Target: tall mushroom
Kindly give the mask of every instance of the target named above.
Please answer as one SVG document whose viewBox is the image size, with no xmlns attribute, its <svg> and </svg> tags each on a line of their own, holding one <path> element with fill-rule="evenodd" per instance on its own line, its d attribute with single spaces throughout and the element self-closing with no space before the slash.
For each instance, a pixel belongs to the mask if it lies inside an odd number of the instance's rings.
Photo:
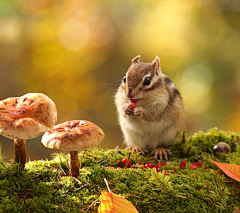
<svg viewBox="0 0 240 213">
<path fill-rule="evenodd" d="M 49 132 L 45 133 L 42 138 L 42 142 L 45 147 L 52 149 L 59 149 L 65 151 L 69 151 L 70 159 L 70 172 L 71 176 L 75 177 L 79 176 L 79 170 L 78 151 L 82 151 L 87 149 L 92 148 L 99 144 L 103 139 L 105 135 L 101 128 L 90 122 L 85 120 L 74 120 L 68 121 L 57 125 Z"/>
<path fill-rule="evenodd" d="M 21 164 L 23 170 L 26 162 L 26 139 L 34 138 L 38 136 L 51 129 L 55 125 L 57 118 L 57 111 L 56 107 L 54 103 L 50 98 L 45 95 L 41 93 L 29 93 L 19 97 L 13 97 L 0 101 L 0 134 L 10 139 L 14 139 L 15 161 Z"/>
</svg>

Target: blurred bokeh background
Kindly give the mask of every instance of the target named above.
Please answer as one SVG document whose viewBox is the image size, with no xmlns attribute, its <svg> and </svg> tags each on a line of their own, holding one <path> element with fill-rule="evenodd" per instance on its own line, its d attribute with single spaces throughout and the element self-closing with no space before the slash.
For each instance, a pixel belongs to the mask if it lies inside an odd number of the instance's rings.
<svg viewBox="0 0 240 213">
<path fill-rule="evenodd" d="M 170 76 L 182 93 L 187 114 L 186 128 L 189 134 L 199 130 L 206 130 L 212 127 L 218 127 L 219 129 L 239 131 L 240 101 L 240 0 L 201 0 L 193 1 L 171 0 L 153 0 L 149 1 L 129 0 L 118 1 L 108 0 L 99 1 L 93 0 L 0 0 L 0 100 L 10 97 L 21 96 L 29 92 L 40 92 L 49 96 L 56 104 L 58 111 L 58 123 L 75 119 L 84 119 L 92 121 L 105 131 L 106 137 L 99 146 L 106 148 L 122 147 L 122 135 L 117 121 L 116 110 L 114 104 L 114 94 L 131 62 L 132 58 L 140 53 L 142 62 L 151 62 L 157 54 L 161 60 L 162 71 Z M 40 142 L 42 136 L 27 141 L 27 160 L 50 159 L 51 150 L 47 150 Z M 0 136 L 2 151 L 7 161 L 13 158 L 13 141 Z"/>
</svg>

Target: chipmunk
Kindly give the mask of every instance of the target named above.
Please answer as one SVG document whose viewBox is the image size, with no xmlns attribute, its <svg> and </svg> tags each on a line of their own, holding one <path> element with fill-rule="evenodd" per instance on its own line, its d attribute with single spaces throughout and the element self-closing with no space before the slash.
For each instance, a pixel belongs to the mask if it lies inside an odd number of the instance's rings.
<svg viewBox="0 0 240 213">
<path fill-rule="evenodd" d="M 171 151 L 165 148 L 173 142 L 179 132 L 183 129 L 185 120 L 185 113 L 181 95 L 179 91 L 169 77 L 161 72 L 160 63 L 158 56 L 150 63 L 140 62 L 140 56 L 136 56 L 132 61 L 132 63 L 126 74 L 123 78 L 122 82 L 115 95 L 115 104 L 117 108 L 119 123 L 124 136 L 124 141 L 128 148 L 136 152 L 140 152 L 143 154 L 147 153 L 150 148 L 155 154 L 155 159 L 159 156 L 161 160 L 163 155 L 167 161 L 168 157 L 172 155 Z M 133 102 L 135 106 L 132 105 Z"/>
</svg>

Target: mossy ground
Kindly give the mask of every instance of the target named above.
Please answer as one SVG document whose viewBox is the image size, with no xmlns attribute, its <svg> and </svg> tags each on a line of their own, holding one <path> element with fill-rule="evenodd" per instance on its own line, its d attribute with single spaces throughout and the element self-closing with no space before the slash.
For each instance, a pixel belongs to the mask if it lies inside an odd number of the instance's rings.
<svg viewBox="0 0 240 213">
<path fill-rule="evenodd" d="M 80 176 L 76 179 L 65 175 L 69 171 L 68 156 L 58 153 L 54 154 L 52 160 L 31 161 L 26 164 L 25 171 L 21 171 L 18 165 L 5 163 L 3 158 L 0 159 L 0 212 L 34 212 L 38 213 L 43 212 L 96 212 L 100 203 L 98 199 L 102 191 L 108 190 L 103 180 L 106 178 L 113 193 L 123 196 L 134 204 L 139 212 L 230 212 L 237 211 L 240 207 L 240 183 L 236 182 L 229 178 L 207 159 L 223 162 L 236 164 L 240 165 L 240 154 L 239 135 L 236 133 L 228 133 L 212 129 L 206 133 L 200 132 L 188 137 L 183 134 L 178 141 L 177 140 L 171 148 L 173 155 L 168 164 L 162 167 L 162 172 L 157 173 L 155 169 L 131 168 L 124 169 L 120 162 L 115 161 L 128 157 L 128 151 L 122 149 L 120 154 L 114 149 L 110 150 L 96 149 L 88 150 L 85 154 L 80 172 Z M 232 153 L 227 155 L 223 154 L 217 158 L 212 152 L 212 146 L 221 141 L 227 142 L 232 147 Z M 130 157 L 133 166 L 138 161 L 144 164 L 150 162 L 155 166 L 159 163 L 153 159 L 151 155 L 144 156 L 134 153 Z M 197 159 L 203 166 L 193 170 L 189 166 Z M 186 168 L 180 168 L 180 164 L 182 160 L 186 161 Z M 111 169 L 107 166 L 122 167 L 121 169 Z M 82 158 L 83 152 L 79 152 L 79 161 Z M 108 159 L 100 165 L 99 163 L 101 159 Z M 216 171 L 219 170 L 221 175 Z"/>
</svg>

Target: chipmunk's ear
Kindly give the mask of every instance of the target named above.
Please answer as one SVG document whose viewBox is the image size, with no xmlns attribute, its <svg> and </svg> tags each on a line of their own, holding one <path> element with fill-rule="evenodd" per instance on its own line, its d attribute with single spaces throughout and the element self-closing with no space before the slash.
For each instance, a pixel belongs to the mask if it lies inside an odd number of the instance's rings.
<svg viewBox="0 0 240 213">
<path fill-rule="evenodd" d="M 156 57 L 152 62 L 155 74 L 158 75 L 162 74 L 161 73 L 160 60 L 158 56 L 156 56 Z"/>
<path fill-rule="evenodd" d="M 139 63 L 140 59 L 140 55 L 136 56 L 136 57 L 132 59 L 132 64 Z"/>
</svg>

